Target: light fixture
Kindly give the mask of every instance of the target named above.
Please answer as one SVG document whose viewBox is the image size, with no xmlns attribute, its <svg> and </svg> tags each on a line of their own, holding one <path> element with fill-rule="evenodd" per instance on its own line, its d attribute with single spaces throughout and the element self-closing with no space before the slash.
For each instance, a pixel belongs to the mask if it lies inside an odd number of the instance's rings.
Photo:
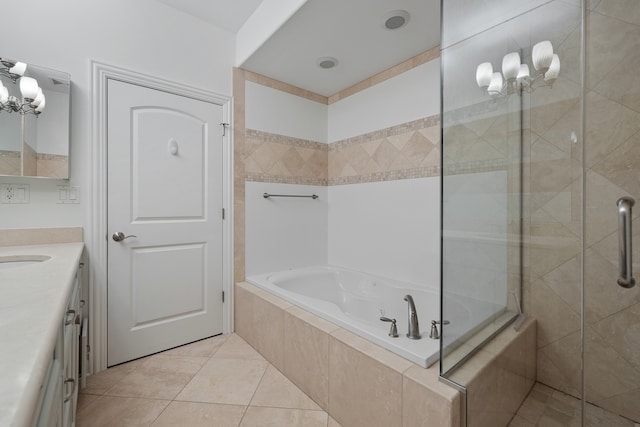
<svg viewBox="0 0 640 427">
<path fill-rule="evenodd" d="M 41 88 L 38 86 L 38 82 L 33 77 L 22 76 L 18 74 L 26 72 L 26 64 L 13 61 L 9 61 L 0 59 L 0 63 L 5 67 L 0 69 L 0 74 L 8 78 L 15 83 L 19 80 L 19 87 L 22 99 L 21 100 L 15 96 L 10 95 L 8 88 L 0 80 L 0 111 L 12 112 L 16 112 L 22 115 L 29 114 L 33 114 L 37 116 L 44 110 L 46 104 L 46 100 Z"/>
<path fill-rule="evenodd" d="M 521 90 L 530 92 L 542 86 L 552 86 L 559 74 L 560 68 L 560 60 L 558 55 L 553 53 L 553 46 L 549 40 L 534 44 L 532 51 L 532 64 L 538 74 L 531 76 L 528 64 L 522 63 L 519 52 L 512 52 L 505 55 L 502 60 L 502 73 L 493 71 L 492 63 L 485 62 L 478 65 L 476 71 L 476 84 L 492 96 L 506 96 Z"/>
<path fill-rule="evenodd" d="M 338 61 L 336 58 L 330 57 L 321 57 L 316 60 L 316 63 L 320 68 L 325 69 L 330 69 L 335 67 L 338 65 Z"/>
<path fill-rule="evenodd" d="M 407 25 L 410 19 L 410 15 L 407 11 L 403 10 L 395 10 L 387 13 L 384 17 L 384 27 L 388 30 L 397 30 Z"/>
<path fill-rule="evenodd" d="M 17 61 L 9 59 L 4 58 L 0 58 L 0 64 L 2 64 L 2 67 L 0 67 L 0 75 L 8 78 L 15 83 L 19 78 L 23 76 L 27 68 L 27 64 Z"/>
</svg>

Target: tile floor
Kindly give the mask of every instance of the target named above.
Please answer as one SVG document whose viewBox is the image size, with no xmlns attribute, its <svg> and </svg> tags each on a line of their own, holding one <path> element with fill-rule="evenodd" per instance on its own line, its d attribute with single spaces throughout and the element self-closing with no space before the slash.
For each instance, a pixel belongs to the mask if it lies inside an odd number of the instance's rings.
<svg viewBox="0 0 640 427">
<path fill-rule="evenodd" d="M 511 422 L 509 427 L 567 427 L 580 426 L 580 400 L 537 382 L 521 406 L 517 414 Z M 586 410 L 585 426 L 590 427 L 640 427 L 640 425 L 593 405 L 587 403 Z"/>
<path fill-rule="evenodd" d="M 252 426 L 323 427 L 339 427 L 341 426 L 235 333 L 207 339 L 114 367 L 87 378 L 87 387 L 80 392 L 76 427 L 127 426 L 187 426 L 248 427 Z"/>
</svg>

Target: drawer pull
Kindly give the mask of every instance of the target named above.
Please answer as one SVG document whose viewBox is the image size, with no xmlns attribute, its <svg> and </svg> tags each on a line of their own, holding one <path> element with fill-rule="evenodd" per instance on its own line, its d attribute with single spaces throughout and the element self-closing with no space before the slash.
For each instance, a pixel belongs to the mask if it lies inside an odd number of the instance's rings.
<svg viewBox="0 0 640 427">
<path fill-rule="evenodd" d="M 64 403 L 65 403 L 70 400 L 73 395 L 75 392 L 76 387 L 76 383 L 75 379 L 71 378 L 64 380 L 64 387 L 66 392 L 67 386 L 69 384 L 73 384 L 73 386 L 70 392 L 64 396 Z"/>
</svg>

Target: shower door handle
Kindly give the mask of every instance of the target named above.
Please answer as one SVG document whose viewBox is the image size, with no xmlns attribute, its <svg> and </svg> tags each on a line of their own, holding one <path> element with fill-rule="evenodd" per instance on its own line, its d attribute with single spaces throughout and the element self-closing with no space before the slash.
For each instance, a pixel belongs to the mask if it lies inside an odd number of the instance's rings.
<svg viewBox="0 0 640 427">
<path fill-rule="evenodd" d="M 618 285 L 625 288 L 632 288 L 635 284 L 635 279 L 633 278 L 632 267 L 633 262 L 632 253 L 632 208 L 635 202 L 633 198 L 629 197 L 621 197 L 616 203 L 618 210 L 618 222 L 619 228 L 618 232 L 619 240 L 619 277 L 617 281 Z"/>
</svg>

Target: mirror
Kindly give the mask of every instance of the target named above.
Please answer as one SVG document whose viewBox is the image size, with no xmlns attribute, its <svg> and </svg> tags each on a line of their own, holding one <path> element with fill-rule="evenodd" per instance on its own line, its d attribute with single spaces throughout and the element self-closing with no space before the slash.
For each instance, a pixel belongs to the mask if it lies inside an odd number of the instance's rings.
<svg viewBox="0 0 640 427">
<path fill-rule="evenodd" d="M 5 58 L 0 59 L 0 175 L 68 179 L 69 175 L 70 84 L 70 74 Z"/>
</svg>

